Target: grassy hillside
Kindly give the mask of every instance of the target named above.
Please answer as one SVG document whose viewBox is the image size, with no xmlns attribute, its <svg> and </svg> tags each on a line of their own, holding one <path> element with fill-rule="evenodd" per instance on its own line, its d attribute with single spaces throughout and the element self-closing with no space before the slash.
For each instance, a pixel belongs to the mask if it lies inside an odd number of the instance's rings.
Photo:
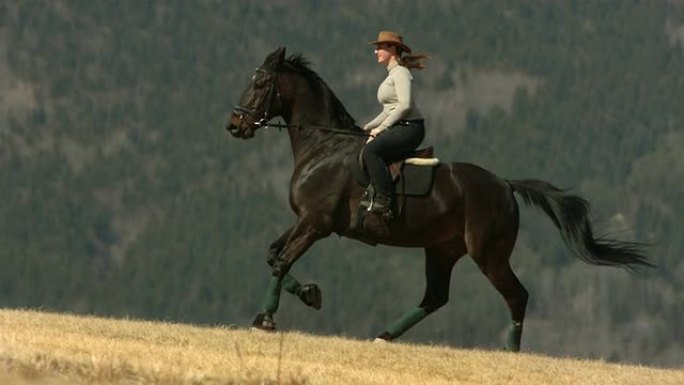
<svg viewBox="0 0 684 385">
<path fill-rule="evenodd" d="M 437 346 L 381 343 L 293 333 L 272 334 L 239 329 L 200 327 L 189 325 L 82 317 L 32 311 L 4 310 L 0 313 L 0 378 L 4 383 L 29 384 L 45 383 L 58 384 L 76 383 L 103 384 L 161 383 L 166 384 L 405 384 L 576 384 L 684 384 L 684 371 L 611 364 L 605 362 L 550 358 L 545 356 L 478 350 L 460 350 Z"/>
</svg>

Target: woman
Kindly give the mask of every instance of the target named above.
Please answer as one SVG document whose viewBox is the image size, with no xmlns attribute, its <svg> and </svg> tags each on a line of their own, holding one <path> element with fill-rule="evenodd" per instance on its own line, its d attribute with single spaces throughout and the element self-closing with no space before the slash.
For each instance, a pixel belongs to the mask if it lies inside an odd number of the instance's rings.
<svg viewBox="0 0 684 385">
<path fill-rule="evenodd" d="M 395 32 L 381 31 L 377 40 L 370 43 L 375 46 L 375 53 L 378 63 L 387 66 L 388 76 L 379 86 L 377 96 L 383 110 L 378 116 L 363 127 L 370 135 L 363 153 L 363 158 L 369 173 L 375 194 L 368 206 L 370 210 L 379 214 L 386 219 L 392 219 L 392 188 L 391 177 L 386 164 L 400 159 L 418 147 L 424 138 L 424 129 L 423 118 L 415 103 L 412 90 L 410 69 L 423 69 L 422 61 L 428 57 L 424 55 L 409 55 L 412 51 L 403 41 L 402 37 Z"/>
</svg>

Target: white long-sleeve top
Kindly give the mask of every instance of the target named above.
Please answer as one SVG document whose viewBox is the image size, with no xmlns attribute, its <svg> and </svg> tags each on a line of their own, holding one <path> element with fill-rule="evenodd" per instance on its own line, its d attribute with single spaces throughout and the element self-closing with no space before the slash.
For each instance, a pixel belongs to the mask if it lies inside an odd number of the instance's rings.
<svg viewBox="0 0 684 385">
<path fill-rule="evenodd" d="M 413 79 L 409 69 L 396 63 L 387 66 L 388 76 L 378 87 L 377 97 L 383 108 L 382 112 L 375 118 L 364 126 L 364 130 L 370 130 L 377 127 L 380 131 L 384 131 L 396 123 L 401 120 L 408 120 L 423 119 L 422 115 L 417 107 L 412 94 L 411 83 Z"/>
</svg>

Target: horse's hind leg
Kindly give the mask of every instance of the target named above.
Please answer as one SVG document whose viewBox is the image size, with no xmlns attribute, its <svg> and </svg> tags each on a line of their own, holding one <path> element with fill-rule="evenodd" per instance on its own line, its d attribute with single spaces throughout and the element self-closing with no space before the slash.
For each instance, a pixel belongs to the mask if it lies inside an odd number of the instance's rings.
<svg viewBox="0 0 684 385">
<path fill-rule="evenodd" d="M 503 236 L 479 244 L 488 245 L 479 250 L 468 250 L 470 254 L 485 275 L 497 290 L 504 298 L 509 308 L 512 321 L 508 334 L 505 350 L 517 352 L 520 350 L 522 331 L 528 297 L 528 292 L 511 269 L 509 260 L 515 240 L 516 231 L 512 231 L 512 236 Z"/>
<path fill-rule="evenodd" d="M 461 240 L 457 240 L 436 247 L 425 249 L 425 260 L 426 288 L 424 298 L 418 307 L 411 310 L 389 326 L 377 339 L 389 341 L 399 337 L 416 324 L 448 302 L 451 275 L 453 267 L 460 257 L 464 256 L 465 250 L 465 246 Z"/>
<path fill-rule="evenodd" d="M 282 284 L 282 288 L 286 291 L 298 297 L 304 304 L 317 310 L 321 309 L 322 305 L 322 294 L 320 289 L 317 284 L 313 283 L 302 285 L 295 277 L 288 273 L 283 277 Z M 273 264 L 285 245 L 288 238 L 289 238 L 292 228 L 290 228 L 268 247 L 268 257 L 267 261 L 269 266 L 273 266 Z"/>
</svg>

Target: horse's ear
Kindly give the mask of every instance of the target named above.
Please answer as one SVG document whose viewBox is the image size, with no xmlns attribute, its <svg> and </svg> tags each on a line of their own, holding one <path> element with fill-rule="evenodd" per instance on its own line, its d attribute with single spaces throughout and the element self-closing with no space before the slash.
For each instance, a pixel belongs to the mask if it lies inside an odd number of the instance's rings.
<svg viewBox="0 0 684 385">
<path fill-rule="evenodd" d="M 268 68 L 266 69 L 274 70 L 283 62 L 285 58 L 285 54 L 286 50 L 285 47 L 280 47 L 267 56 L 264 62 L 263 67 Z"/>
</svg>

